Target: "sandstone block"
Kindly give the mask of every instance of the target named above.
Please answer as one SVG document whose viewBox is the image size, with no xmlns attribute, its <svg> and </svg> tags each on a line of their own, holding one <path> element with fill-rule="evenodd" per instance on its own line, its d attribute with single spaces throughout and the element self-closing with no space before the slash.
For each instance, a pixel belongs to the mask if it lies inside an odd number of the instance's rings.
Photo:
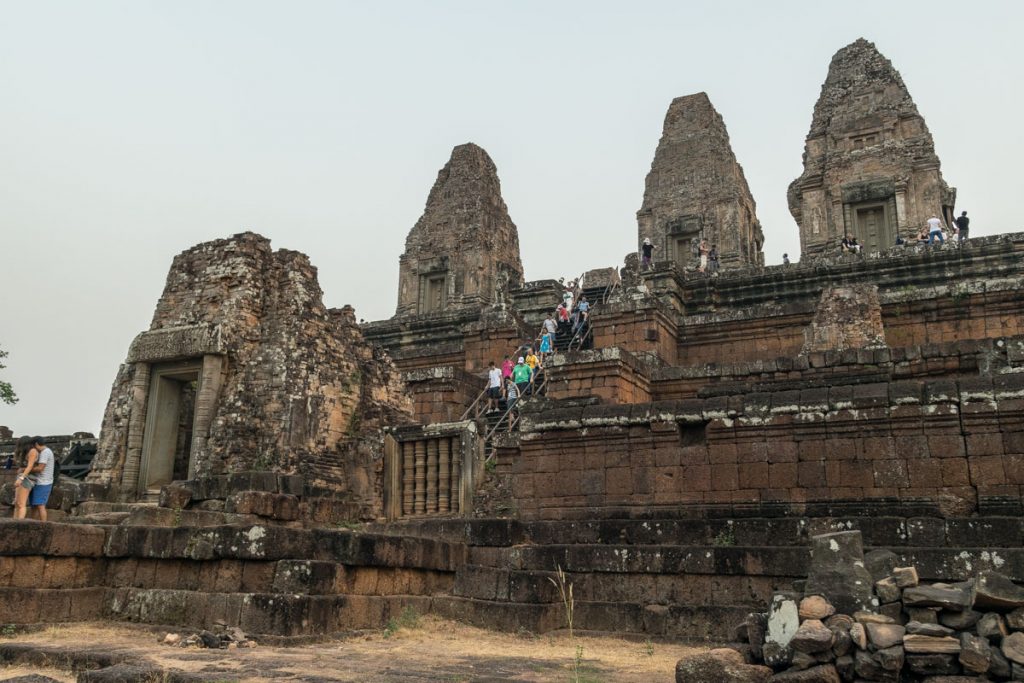
<svg viewBox="0 0 1024 683">
<path fill-rule="evenodd" d="M 831 648 L 833 641 L 833 634 L 819 619 L 807 619 L 800 626 L 790 641 L 790 645 L 794 650 L 810 654 L 827 651 Z"/>
<path fill-rule="evenodd" d="M 889 648 L 902 643 L 904 637 L 905 631 L 903 626 L 892 624 L 881 624 L 870 623 L 865 625 L 865 627 L 870 643 L 878 650 Z"/>
<path fill-rule="evenodd" d="M 989 643 L 983 638 L 965 632 L 960 634 L 960 641 L 961 651 L 959 655 L 959 660 L 965 671 L 975 673 L 985 673 L 989 669 L 991 661 L 991 649 Z"/>
<path fill-rule="evenodd" d="M 677 683 L 766 683 L 772 675 L 772 670 L 766 666 L 748 665 L 737 651 L 723 648 L 683 658 L 677 662 L 675 679 Z"/>
<path fill-rule="evenodd" d="M 1024 607 L 1024 588 L 1018 586 L 1011 580 L 1003 575 L 993 571 L 988 571 L 978 574 L 975 583 L 975 598 L 974 603 L 975 607 L 1007 611 L 1011 611 L 1018 608 Z"/>
<path fill-rule="evenodd" d="M 901 589 L 918 586 L 919 582 L 919 577 L 915 567 L 898 567 L 893 569 L 892 575 L 896 585 Z"/>
<path fill-rule="evenodd" d="M 922 635 L 934 637 L 939 637 L 954 635 L 954 630 L 950 628 L 937 624 L 912 621 L 906 624 L 906 633 L 914 635 Z"/>
<path fill-rule="evenodd" d="M 878 598 L 881 603 L 893 603 L 900 600 L 901 591 L 893 577 L 887 577 L 875 583 L 875 592 Z"/>
<path fill-rule="evenodd" d="M 959 654 L 960 650 L 960 644 L 959 640 L 950 636 L 940 637 L 936 637 L 920 635 L 905 635 L 903 641 L 903 646 L 907 653 L 955 654 Z"/>
<path fill-rule="evenodd" d="M 824 596 L 839 612 L 852 613 L 858 610 L 872 610 L 877 606 L 872 591 L 873 580 L 864 566 L 864 558 L 860 531 L 848 531 L 821 535 L 812 537 L 811 562 L 805 593 Z"/>
<path fill-rule="evenodd" d="M 986 613 L 978 621 L 976 625 L 976 630 L 978 635 L 989 640 L 993 640 L 997 641 L 1008 633 L 1006 622 L 1001 614 L 995 613 Z"/>
<path fill-rule="evenodd" d="M 868 642 L 866 629 L 862 623 L 854 623 L 849 630 L 849 634 L 853 643 L 858 649 L 863 650 L 867 649 Z"/>
<path fill-rule="evenodd" d="M 1018 608 L 1007 614 L 1005 618 L 1006 622 L 1008 628 L 1014 630 L 1024 630 L 1024 608 Z"/>
<path fill-rule="evenodd" d="M 769 679 L 770 683 L 840 683 L 840 677 L 834 665 L 828 664 L 817 666 L 801 671 L 786 671 L 775 675 Z"/>
<path fill-rule="evenodd" d="M 928 676 L 956 674 L 961 670 L 956 655 L 946 654 L 907 654 L 905 659 L 907 667 L 911 673 Z"/>
<path fill-rule="evenodd" d="M 963 611 L 969 609 L 971 605 L 971 597 L 967 591 L 956 588 L 942 588 L 934 586 L 919 586 L 909 588 L 903 591 L 903 601 L 905 605 L 913 607 L 940 607 L 947 610 L 956 611 Z"/>
<path fill-rule="evenodd" d="M 1002 640 L 1001 649 L 1002 654 L 1010 661 L 1019 664 L 1024 664 L 1024 633 L 1018 632 L 1014 632 Z"/>
<path fill-rule="evenodd" d="M 798 610 L 800 619 L 812 619 L 823 620 L 835 613 L 835 609 L 823 596 L 813 595 L 804 598 L 800 601 Z"/>
<path fill-rule="evenodd" d="M 952 612 L 942 610 L 939 614 L 939 622 L 943 625 L 956 630 L 963 630 L 970 629 L 981 617 L 983 613 L 973 610 L 956 611 Z"/>
</svg>

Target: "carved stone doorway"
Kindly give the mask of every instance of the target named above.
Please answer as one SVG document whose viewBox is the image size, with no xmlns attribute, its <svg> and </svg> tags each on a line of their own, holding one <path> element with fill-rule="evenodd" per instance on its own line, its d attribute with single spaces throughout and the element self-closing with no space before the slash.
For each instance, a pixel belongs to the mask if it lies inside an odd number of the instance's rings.
<svg viewBox="0 0 1024 683">
<path fill-rule="evenodd" d="M 862 247 L 862 251 L 870 253 L 887 249 L 894 243 L 895 237 L 891 229 L 887 214 L 887 206 L 881 203 L 867 206 L 859 206 L 855 208 L 855 235 Z"/>
<path fill-rule="evenodd" d="M 194 428 L 196 399 L 199 392 L 202 372 L 202 361 L 170 363 L 154 365 L 152 370 L 142 448 L 142 465 L 138 485 L 139 493 L 145 495 L 159 492 L 160 487 L 173 481 L 188 478 L 194 470 L 192 448 Z"/>
</svg>

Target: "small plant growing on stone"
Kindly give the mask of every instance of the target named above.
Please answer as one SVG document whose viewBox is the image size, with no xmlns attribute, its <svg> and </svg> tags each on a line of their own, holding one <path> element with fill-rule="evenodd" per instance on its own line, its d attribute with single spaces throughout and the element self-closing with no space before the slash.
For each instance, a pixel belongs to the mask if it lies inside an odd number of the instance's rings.
<svg viewBox="0 0 1024 683">
<path fill-rule="evenodd" d="M 652 641 L 648 638 L 645 642 L 644 647 L 644 652 L 648 657 L 652 657 L 654 654 L 654 646 Z"/>
<path fill-rule="evenodd" d="M 177 527 L 181 525 L 182 517 L 182 509 L 180 506 L 176 506 L 173 510 L 173 518 L 172 522 L 174 527 Z"/>
<path fill-rule="evenodd" d="M 713 539 L 712 542 L 714 546 L 723 547 L 730 547 L 736 545 L 735 535 L 731 526 L 727 526 L 720 531 Z"/>
<path fill-rule="evenodd" d="M 16 629 L 15 625 L 11 624 L 5 624 L 0 630 L 0 635 L 7 638 L 12 637 L 16 635 Z"/>
</svg>

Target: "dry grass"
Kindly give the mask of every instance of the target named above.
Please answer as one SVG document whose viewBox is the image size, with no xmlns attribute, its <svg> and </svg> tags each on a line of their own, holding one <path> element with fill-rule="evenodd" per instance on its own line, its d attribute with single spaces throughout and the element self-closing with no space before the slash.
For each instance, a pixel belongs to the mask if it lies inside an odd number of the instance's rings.
<svg viewBox="0 0 1024 683">
<path fill-rule="evenodd" d="M 72 647 L 85 651 L 115 651 L 164 668 L 208 674 L 211 680 L 274 681 L 357 681 L 448 682 L 491 680 L 542 682 L 573 680 L 573 644 L 566 635 L 518 635 L 493 632 L 428 616 L 420 619 L 414 628 L 400 628 L 387 634 L 382 631 L 312 645 L 211 651 L 160 646 L 158 635 L 140 629 L 104 624 L 69 625 L 15 637 L 16 642 Z M 630 641 L 614 638 L 575 635 L 575 642 L 584 648 L 580 679 L 589 683 L 603 682 L 642 683 L 673 680 L 675 661 L 695 649 L 681 645 Z M 0 669 L 0 680 L 13 676 L 13 669 Z M 53 675 L 58 680 L 74 681 L 66 672 L 63 678 Z"/>
</svg>

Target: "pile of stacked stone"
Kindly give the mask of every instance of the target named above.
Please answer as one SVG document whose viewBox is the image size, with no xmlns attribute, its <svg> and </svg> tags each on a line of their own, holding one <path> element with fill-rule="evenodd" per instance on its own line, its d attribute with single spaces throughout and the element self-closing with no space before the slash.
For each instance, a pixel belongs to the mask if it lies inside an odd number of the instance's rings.
<svg viewBox="0 0 1024 683">
<path fill-rule="evenodd" d="M 844 681 L 924 681 L 930 683 L 965 683 L 969 681 L 1024 681 L 1024 589 L 997 572 L 985 571 L 965 582 L 922 584 L 914 567 L 895 567 L 896 556 L 886 551 L 870 553 L 865 563 L 858 531 L 818 536 L 813 539 L 811 570 L 802 593 L 777 593 L 767 612 L 750 614 L 737 630 L 738 646 L 733 650 L 717 650 L 678 662 L 676 681 L 690 683 L 716 683 L 723 681 L 833 683 Z"/>
</svg>

